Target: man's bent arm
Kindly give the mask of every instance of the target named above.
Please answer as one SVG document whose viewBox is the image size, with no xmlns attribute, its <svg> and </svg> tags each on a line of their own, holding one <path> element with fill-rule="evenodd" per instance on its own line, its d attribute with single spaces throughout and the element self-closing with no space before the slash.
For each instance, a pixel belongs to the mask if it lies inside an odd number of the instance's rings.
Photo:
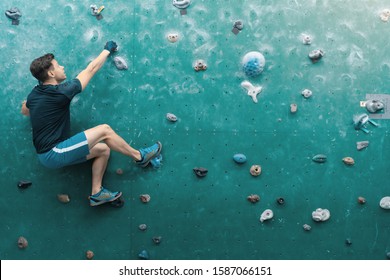
<svg viewBox="0 0 390 280">
<path fill-rule="evenodd" d="M 107 59 L 111 52 L 105 49 L 101 52 L 97 58 L 96 58 L 91 62 L 89 64 L 76 78 L 80 81 L 83 91 L 91 79 L 103 65 Z"/>
</svg>

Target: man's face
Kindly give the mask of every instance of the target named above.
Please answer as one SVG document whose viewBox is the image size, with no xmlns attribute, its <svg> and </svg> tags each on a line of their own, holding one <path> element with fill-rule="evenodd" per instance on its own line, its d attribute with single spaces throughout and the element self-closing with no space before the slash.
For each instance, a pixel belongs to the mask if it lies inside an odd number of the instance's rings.
<svg viewBox="0 0 390 280">
<path fill-rule="evenodd" d="M 52 63 L 52 66 L 49 71 L 50 71 L 54 78 L 59 82 L 61 82 L 65 80 L 66 78 L 66 74 L 64 70 L 64 67 L 60 65 L 59 64 L 54 58 L 51 63 Z"/>
</svg>

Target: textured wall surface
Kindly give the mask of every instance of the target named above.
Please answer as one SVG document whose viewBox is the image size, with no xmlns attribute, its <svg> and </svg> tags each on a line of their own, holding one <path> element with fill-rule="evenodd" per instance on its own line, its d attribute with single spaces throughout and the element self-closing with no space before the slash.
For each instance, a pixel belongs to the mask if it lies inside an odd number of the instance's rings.
<svg viewBox="0 0 390 280">
<path fill-rule="evenodd" d="M 390 195 L 388 179 L 390 152 L 388 119 L 378 119 L 379 127 L 368 125 L 369 133 L 355 130 L 352 123 L 353 115 L 367 112 L 360 104 L 368 94 L 386 94 L 390 92 L 388 82 L 390 71 L 389 42 L 390 22 L 383 22 L 378 14 L 390 5 L 387 1 L 245 0 L 193 0 L 185 16 L 168 0 L 117 0 L 113 1 L 59 0 L 38 1 L 5 0 L 0 3 L 2 12 L 17 6 L 22 12 L 19 25 L 15 25 L 3 14 L 0 18 L 0 71 L 2 115 L 0 119 L 1 134 L 0 199 L 0 259 L 85 259 L 86 250 L 93 250 L 96 259 L 137 259 L 140 250 L 147 250 L 151 259 L 385 259 L 390 249 L 390 212 L 379 207 L 380 198 Z M 75 77 L 98 54 L 107 40 L 115 40 L 120 48 L 92 80 L 86 90 L 75 98 L 72 105 L 72 131 L 77 132 L 106 122 L 133 146 L 139 148 L 159 140 L 163 143 L 163 167 L 140 169 L 129 159 L 113 151 L 104 182 L 109 189 L 122 190 L 126 205 L 119 209 L 108 206 L 90 207 L 87 198 L 90 193 L 90 163 L 57 170 L 48 170 L 39 164 L 32 145 L 29 119 L 20 114 L 20 105 L 36 82 L 28 71 L 31 60 L 52 51 L 71 77 Z M 241 59 L 248 51 L 261 51 L 266 59 L 265 71 L 257 78 L 247 78 L 241 68 Z M 263 88 L 255 104 L 240 84 L 244 79 Z M 327 222 L 315 223 L 310 214 L 317 208 L 329 209 L 331 216 Z M 307 54 L 316 48 L 325 51 L 323 59 L 313 65 Z M 104 5 L 103 19 L 97 20 L 90 12 L 90 4 Z M 129 70 L 119 71 L 113 63 L 114 56 L 121 56 L 128 62 Z M 274 211 L 274 218 L 261 224 L 258 218 L 266 208 Z M 259 177 L 252 177 L 248 171 L 252 164 L 260 164 L 263 172 Z M 198 59 L 205 60 L 207 71 L 195 72 L 192 64 Z M 197 178 L 192 171 L 195 166 L 209 169 L 206 178 Z M 231 159 L 236 152 L 245 154 L 248 161 L 240 166 Z M 236 35 L 231 32 L 235 20 L 242 20 L 245 28 Z M 22 191 L 16 186 L 20 179 L 31 180 L 34 185 Z M 30 244 L 25 250 L 17 248 L 18 236 L 24 236 Z M 326 154 L 327 162 L 319 165 L 311 160 L 315 154 Z M 63 205 L 55 197 L 60 193 L 70 194 L 71 202 Z M 312 45 L 303 45 L 301 38 L 303 33 L 313 36 Z M 251 204 L 245 198 L 251 194 L 258 194 L 261 198 L 257 204 Z M 371 142 L 366 149 L 358 151 L 355 142 L 365 140 Z M 355 166 L 346 166 L 341 159 L 347 156 L 355 158 Z M 179 33 L 179 40 L 174 44 L 167 40 L 168 33 Z M 302 98 L 301 91 L 307 87 L 314 93 L 310 99 Z M 173 124 L 164 117 L 169 112 L 175 114 L 179 120 Z M 149 194 L 152 200 L 144 205 L 139 198 L 139 194 Z M 292 102 L 299 106 L 295 114 L 289 113 Z M 153 236 L 162 236 L 160 245 L 153 244 Z M 276 204 L 277 197 L 285 198 L 285 205 Z M 137 228 L 143 222 L 149 228 L 143 232 Z M 356 201 L 360 195 L 368 202 L 362 205 Z M 311 231 L 303 231 L 303 224 L 311 225 Z M 116 175 L 117 168 L 123 168 L 123 175 Z"/>
</svg>

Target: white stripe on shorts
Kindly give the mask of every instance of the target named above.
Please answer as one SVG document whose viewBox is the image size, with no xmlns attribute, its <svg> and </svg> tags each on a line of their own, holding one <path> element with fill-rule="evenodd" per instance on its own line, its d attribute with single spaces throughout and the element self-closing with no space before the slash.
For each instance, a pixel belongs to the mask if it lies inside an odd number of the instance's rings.
<svg viewBox="0 0 390 280">
<path fill-rule="evenodd" d="M 76 144 L 69 147 L 58 149 L 60 148 L 54 147 L 52 150 L 57 153 L 63 153 L 71 151 L 81 147 L 85 145 L 88 145 L 88 141 L 86 140 Z"/>
</svg>

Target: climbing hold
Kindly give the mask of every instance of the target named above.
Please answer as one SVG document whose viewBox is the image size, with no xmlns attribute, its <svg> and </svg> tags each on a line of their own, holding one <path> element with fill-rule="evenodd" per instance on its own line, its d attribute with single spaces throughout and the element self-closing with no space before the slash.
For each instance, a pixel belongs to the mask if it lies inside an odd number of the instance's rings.
<svg viewBox="0 0 390 280">
<path fill-rule="evenodd" d="M 280 205 L 283 205 L 285 203 L 285 199 L 282 197 L 278 197 L 280 198 L 277 198 L 276 202 Z"/>
<path fill-rule="evenodd" d="M 273 218 L 273 211 L 271 209 L 267 209 L 261 214 L 260 218 L 260 222 L 263 222 L 272 218 Z"/>
<path fill-rule="evenodd" d="M 345 244 L 349 246 L 352 245 L 352 242 L 350 238 L 348 238 L 345 240 Z"/>
<path fill-rule="evenodd" d="M 366 203 L 366 199 L 363 197 L 359 196 L 357 200 L 359 204 L 365 204 Z"/>
<path fill-rule="evenodd" d="M 380 14 L 380 19 L 385 22 L 387 22 L 390 18 L 390 9 L 384 9 Z"/>
<path fill-rule="evenodd" d="M 5 15 L 9 18 L 14 20 L 18 20 L 22 15 L 20 11 L 17 7 L 14 7 L 8 10 L 6 10 Z"/>
<path fill-rule="evenodd" d="M 312 212 L 312 216 L 313 220 L 317 222 L 324 221 L 328 220 L 330 217 L 330 211 L 327 209 L 317 208 L 316 210 Z"/>
<path fill-rule="evenodd" d="M 68 195 L 66 194 L 57 194 L 57 198 L 60 202 L 65 203 L 69 203 L 70 201 L 70 199 Z"/>
<path fill-rule="evenodd" d="M 121 168 L 119 168 L 116 170 L 116 174 L 119 175 L 123 175 L 123 169 Z"/>
<path fill-rule="evenodd" d="M 371 113 L 377 113 L 379 111 L 384 109 L 384 103 L 382 101 L 376 100 L 367 100 L 365 104 L 366 109 Z"/>
<path fill-rule="evenodd" d="M 369 143 L 369 141 L 360 141 L 356 143 L 357 145 L 357 150 L 361 150 L 367 147 L 368 147 Z"/>
<path fill-rule="evenodd" d="M 322 163 L 326 162 L 327 158 L 326 155 L 322 154 L 319 154 L 315 155 L 312 159 L 313 161 L 318 163 Z"/>
<path fill-rule="evenodd" d="M 307 99 L 311 97 L 312 95 L 312 91 L 308 89 L 304 89 L 301 93 L 302 96 Z"/>
<path fill-rule="evenodd" d="M 123 198 L 121 197 L 117 199 L 116 199 L 113 201 L 109 203 L 109 205 L 115 208 L 119 208 L 123 207 L 123 206 L 125 202 Z"/>
<path fill-rule="evenodd" d="M 93 259 L 94 255 L 94 252 L 90 250 L 87 250 L 86 253 L 86 258 L 89 260 Z"/>
<path fill-rule="evenodd" d="M 381 208 L 386 209 L 390 209 L 390 196 L 385 196 L 387 197 L 383 197 L 380 201 L 380 203 L 379 203 Z"/>
<path fill-rule="evenodd" d="M 246 53 L 242 60 L 242 65 L 244 73 L 249 77 L 255 77 L 262 73 L 264 69 L 265 65 L 265 59 L 262 53 L 254 51 L 253 51 Z"/>
<path fill-rule="evenodd" d="M 305 231 L 310 231 L 311 230 L 311 226 L 307 224 L 305 224 L 304 223 L 303 228 Z"/>
<path fill-rule="evenodd" d="M 18 182 L 17 186 L 22 189 L 25 189 L 32 185 L 32 182 L 30 181 L 22 180 Z"/>
<path fill-rule="evenodd" d="M 207 175 L 208 171 L 208 170 L 202 167 L 195 167 L 197 168 L 193 168 L 194 173 L 199 177 L 205 177 Z"/>
<path fill-rule="evenodd" d="M 378 124 L 372 120 L 370 119 L 368 115 L 364 113 L 365 114 L 355 115 L 353 118 L 353 122 L 355 130 L 359 130 L 359 129 L 365 132 L 365 133 L 369 133 L 369 131 L 366 127 L 366 123 L 370 123 L 375 126 L 378 126 Z"/>
<path fill-rule="evenodd" d="M 318 49 L 316 50 L 314 50 L 310 52 L 308 56 L 309 56 L 309 57 L 312 62 L 312 63 L 316 63 L 317 62 L 324 56 L 324 52 L 322 50 Z"/>
<path fill-rule="evenodd" d="M 290 112 L 292 113 L 296 113 L 298 108 L 297 109 L 297 104 L 293 103 L 291 104 L 290 105 Z"/>
<path fill-rule="evenodd" d="M 141 196 L 140 194 L 140 198 L 141 202 L 146 203 L 148 203 L 149 202 L 151 198 L 150 195 L 146 194 L 142 194 Z"/>
<path fill-rule="evenodd" d="M 251 97 L 253 101 L 253 102 L 257 103 L 258 102 L 257 98 L 257 95 L 262 91 L 262 87 L 260 86 L 255 86 L 250 83 L 250 82 L 246 80 L 241 83 L 241 86 L 247 90 L 247 95 Z"/>
<path fill-rule="evenodd" d="M 386 253 L 386 255 L 387 259 L 390 259 L 390 251 Z"/>
<path fill-rule="evenodd" d="M 142 250 L 138 255 L 139 258 L 142 259 L 147 260 L 149 259 L 149 255 L 147 251 L 146 250 Z"/>
<path fill-rule="evenodd" d="M 151 165 L 152 163 L 153 168 L 157 169 L 161 167 L 162 163 L 161 164 L 162 159 L 162 155 L 161 154 L 157 156 L 150 161 Z"/>
<path fill-rule="evenodd" d="M 252 194 L 248 196 L 247 199 L 248 201 L 252 203 L 256 203 L 260 201 L 260 199 L 259 195 L 255 194 Z"/>
<path fill-rule="evenodd" d="M 172 122 L 176 122 L 177 120 L 177 119 L 176 115 L 175 115 L 171 113 L 167 113 L 166 116 L 167 119 Z"/>
<path fill-rule="evenodd" d="M 91 13 L 93 16 L 97 16 L 101 14 L 101 13 L 104 9 L 105 8 L 104 6 L 100 6 L 99 8 L 95 5 L 90 5 Z"/>
<path fill-rule="evenodd" d="M 193 67 L 195 71 L 203 71 L 207 69 L 207 67 L 206 63 L 202 60 L 196 60 Z"/>
<path fill-rule="evenodd" d="M 19 19 L 22 15 L 19 9 L 15 7 L 12 8 L 6 11 L 5 14 L 8 18 L 12 19 L 12 25 L 18 25 L 19 23 Z"/>
<path fill-rule="evenodd" d="M 236 20 L 233 26 L 232 32 L 236 35 L 242 30 L 244 26 L 242 21 L 240 20 L 237 21 Z"/>
<path fill-rule="evenodd" d="M 147 225 L 145 224 L 141 224 L 138 226 L 139 230 L 144 231 L 147 229 Z"/>
<path fill-rule="evenodd" d="M 259 176 L 261 173 L 261 166 L 259 165 L 252 165 L 250 169 L 250 174 L 253 176 Z"/>
<path fill-rule="evenodd" d="M 160 236 L 156 236 L 152 238 L 152 240 L 156 245 L 157 243 L 157 245 L 161 243 L 162 237 Z"/>
<path fill-rule="evenodd" d="M 124 58 L 120 57 L 121 56 L 116 56 L 115 58 L 114 56 L 114 61 L 116 68 L 120 70 L 124 70 L 128 69 L 128 67 L 127 63 Z"/>
<path fill-rule="evenodd" d="M 355 163 L 353 158 L 351 157 L 345 157 L 341 160 L 347 165 L 354 165 L 354 163 Z"/>
<path fill-rule="evenodd" d="M 310 35 L 306 34 L 302 34 L 302 43 L 305 45 L 310 45 L 312 41 L 312 39 Z"/>
<path fill-rule="evenodd" d="M 246 162 L 247 159 L 245 155 L 240 153 L 239 154 L 235 154 L 233 157 L 233 160 L 237 163 L 241 164 Z"/>
<path fill-rule="evenodd" d="M 173 0 L 172 2 L 173 6 L 175 6 L 177 8 L 182 9 L 186 9 L 191 3 L 191 1 L 189 0 Z"/>
<path fill-rule="evenodd" d="M 179 37 L 180 36 L 176 33 L 171 33 L 167 35 L 167 38 L 169 42 L 174 43 L 178 41 Z"/>
<path fill-rule="evenodd" d="M 21 236 L 18 239 L 17 244 L 20 249 L 23 249 L 27 247 L 28 246 L 28 242 L 25 237 Z"/>
</svg>

